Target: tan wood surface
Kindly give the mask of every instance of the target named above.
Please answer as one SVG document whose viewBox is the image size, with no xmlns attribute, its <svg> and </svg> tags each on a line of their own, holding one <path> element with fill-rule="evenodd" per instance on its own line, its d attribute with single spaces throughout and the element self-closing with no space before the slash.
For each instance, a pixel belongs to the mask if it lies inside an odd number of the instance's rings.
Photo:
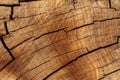
<svg viewBox="0 0 120 80">
<path fill-rule="evenodd" d="M 0 80 L 120 80 L 120 0 L 0 0 Z"/>
</svg>

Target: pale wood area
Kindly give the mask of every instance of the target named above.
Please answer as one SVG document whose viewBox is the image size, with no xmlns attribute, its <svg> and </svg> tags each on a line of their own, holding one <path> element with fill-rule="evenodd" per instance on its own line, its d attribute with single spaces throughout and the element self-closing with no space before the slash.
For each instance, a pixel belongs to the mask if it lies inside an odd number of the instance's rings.
<svg viewBox="0 0 120 80">
<path fill-rule="evenodd" d="M 0 58 L 0 80 L 120 80 L 120 10 L 120 0 L 18 0 L 0 0 Z"/>
<path fill-rule="evenodd" d="M 9 17 L 11 13 L 11 8 L 9 7 L 0 6 L 0 22 L 6 21 L 9 20 Z"/>
<path fill-rule="evenodd" d="M 0 0 L 0 5 L 12 5 L 19 4 L 19 0 Z"/>
</svg>

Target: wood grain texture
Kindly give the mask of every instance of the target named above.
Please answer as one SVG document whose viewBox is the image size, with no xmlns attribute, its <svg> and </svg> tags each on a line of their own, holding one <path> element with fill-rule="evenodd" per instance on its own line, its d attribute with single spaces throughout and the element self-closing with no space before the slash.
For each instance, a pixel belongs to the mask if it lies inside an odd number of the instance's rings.
<svg viewBox="0 0 120 80">
<path fill-rule="evenodd" d="M 0 0 L 0 12 L 1 10 L 0 17 L 1 17 L 0 22 L 0 80 L 119 80 L 120 78 L 120 11 L 119 0 L 18 0 Z"/>
<path fill-rule="evenodd" d="M 14 5 L 19 4 L 19 0 L 0 0 L 0 5 Z"/>
</svg>

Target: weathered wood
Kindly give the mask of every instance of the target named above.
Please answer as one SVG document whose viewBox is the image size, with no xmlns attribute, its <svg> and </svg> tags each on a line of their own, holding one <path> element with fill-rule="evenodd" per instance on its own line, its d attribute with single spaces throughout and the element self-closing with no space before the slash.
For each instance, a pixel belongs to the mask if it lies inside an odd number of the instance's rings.
<svg viewBox="0 0 120 80">
<path fill-rule="evenodd" d="M 5 35 L 6 35 L 6 32 L 5 23 L 1 22 L 0 25 L 0 36 Z"/>
<path fill-rule="evenodd" d="M 0 80 L 109 80 L 111 77 L 111 80 L 119 80 L 120 78 L 120 20 L 120 11 L 119 0 L 22 0 L 18 1 L 10 0 L 5 0 L 0 2 L 0 9 L 2 12 L 0 14 L 1 19 L 0 24 Z"/>
<path fill-rule="evenodd" d="M 9 53 L 5 48 L 4 44 L 1 42 L 0 43 L 0 71 L 8 64 L 12 61 L 12 59 L 10 55 L 9 54 Z"/>
<path fill-rule="evenodd" d="M 19 4 L 19 0 L 0 0 L 0 5 L 12 5 Z"/>
<path fill-rule="evenodd" d="M 9 18 L 11 14 L 11 8 L 9 7 L 0 6 L 0 13 L 1 11 L 0 16 L 0 22 L 2 22 L 8 20 L 9 20 Z"/>
<path fill-rule="evenodd" d="M 119 0 L 111 0 L 111 8 L 113 8 L 117 10 L 120 10 L 120 4 L 119 6 L 120 2 Z"/>
</svg>

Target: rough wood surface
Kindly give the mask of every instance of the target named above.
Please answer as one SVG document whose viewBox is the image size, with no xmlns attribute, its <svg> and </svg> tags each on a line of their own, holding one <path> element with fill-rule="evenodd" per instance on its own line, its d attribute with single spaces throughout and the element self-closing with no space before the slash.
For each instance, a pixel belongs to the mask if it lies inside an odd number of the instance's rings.
<svg viewBox="0 0 120 80">
<path fill-rule="evenodd" d="M 2 6 L 7 5 L 15 5 L 19 4 L 19 0 L 0 0 L 0 5 L 4 5 Z"/>
<path fill-rule="evenodd" d="M 0 58 L 0 80 L 120 80 L 120 0 L 0 0 Z"/>
</svg>

